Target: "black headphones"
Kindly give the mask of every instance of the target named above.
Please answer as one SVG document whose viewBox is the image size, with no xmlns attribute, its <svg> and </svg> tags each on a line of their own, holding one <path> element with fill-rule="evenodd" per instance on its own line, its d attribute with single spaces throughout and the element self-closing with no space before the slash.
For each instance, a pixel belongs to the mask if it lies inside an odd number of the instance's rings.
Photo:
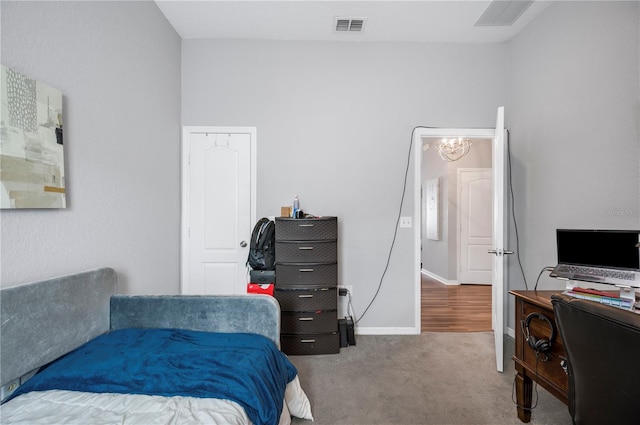
<svg viewBox="0 0 640 425">
<path fill-rule="evenodd" d="M 552 348 L 552 344 L 555 338 L 555 328 L 548 318 L 542 314 L 534 312 L 529 314 L 521 324 L 523 327 L 523 333 L 527 342 L 532 349 L 536 352 L 536 356 L 542 355 L 541 361 L 548 361 Z M 534 318 L 546 322 L 550 330 L 550 335 L 549 339 L 539 339 L 530 334 L 529 325 Z"/>
</svg>

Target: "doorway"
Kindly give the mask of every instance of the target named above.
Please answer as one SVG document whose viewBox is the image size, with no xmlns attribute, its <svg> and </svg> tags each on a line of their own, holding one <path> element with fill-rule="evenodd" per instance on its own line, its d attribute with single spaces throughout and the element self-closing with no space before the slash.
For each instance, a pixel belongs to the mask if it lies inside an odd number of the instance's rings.
<svg viewBox="0 0 640 425">
<path fill-rule="evenodd" d="M 427 137 L 422 139 L 422 177 L 423 187 L 422 226 L 421 324 L 423 330 L 451 332 L 470 331 L 491 331 L 491 289 L 486 287 L 470 288 L 467 284 L 491 284 L 491 259 L 487 252 L 491 247 L 492 205 L 491 176 L 492 138 L 470 138 L 472 145 L 468 154 L 456 161 L 450 162 L 444 160 L 439 156 L 436 145 L 442 137 Z M 427 199 L 435 192 L 438 197 L 436 212 L 433 199 Z M 439 187 L 435 191 L 429 188 L 435 181 Z M 433 223 L 434 215 L 437 222 Z"/>
<path fill-rule="evenodd" d="M 499 107 L 497 111 L 496 126 L 492 129 L 450 129 L 419 127 L 414 131 L 413 145 L 415 166 L 414 181 L 414 217 L 421 217 L 422 196 L 422 164 L 423 138 L 459 137 L 492 139 L 493 195 L 493 247 L 488 253 L 493 254 L 492 281 L 492 326 L 494 333 L 494 338 L 496 358 L 496 367 L 499 372 L 504 371 L 504 357 L 503 344 L 506 295 L 505 288 L 505 254 L 512 253 L 506 249 L 505 203 L 506 195 L 505 187 L 506 165 L 506 131 L 504 127 L 504 107 Z M 420 324 L 421 300 L 420 270 L 422 246 L 421 225 L 416 227 L 414 234 L 414 252 L 416 300 L 416 322 Z"/>
<path fill-rule="evenodd" d="M 483 191 L 491 190 L 490 176 L 487 184 L 486 171 L 491 171 L 492 163 L 492 137 L 469 137 L 472 143 L 469 153 L 460 159 L 452 162 L 444 161 L 438 154 L 435 145 L 441 137 L 423 137 L 422 145 L 421 183 L 423 187 L 438 182 L 437 200 L 428 199 L 427 191 L 424 191 L 421 208 L 422 231 L 421 238 L 421 261 L 423 272 L 446 285 L 455 285 L 465 283 L 490 283 L 491 279 L 485 277 L 483 281 L 464 273 L 469 267 L 484 268 L 489 259 L 486 244 L 491 245 L 491 217 L 486 216 L 492 212 L 491 198 L 488 204 L 468 206 L 470 202 L 485 202 Z M 433 215 L 434 203 L 435 207 L 436 223 L 428 223 Z M 483 174 L 474 172 L 481 169 L 486 170 Z M 472 188 L 470 196 L 465 189 Z M 475 237 L 472 244 L 467 241 Z M 489 261 L 489 273 L 492 266 Z M 479 247 L 482 243 L 485 248 Z M 481 223 L 477 225 L 469 223 Z"/>
</svg>

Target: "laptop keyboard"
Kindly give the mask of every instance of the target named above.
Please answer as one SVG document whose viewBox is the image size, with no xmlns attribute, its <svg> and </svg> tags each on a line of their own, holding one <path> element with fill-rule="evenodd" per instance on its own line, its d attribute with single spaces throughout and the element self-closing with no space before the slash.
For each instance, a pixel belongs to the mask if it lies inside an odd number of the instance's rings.
<svg viewBox="0 0 640 425">
<path fill-rule="evenodd" d="M 588 267 L 565 265 L 561 265 L 557 270 L 557 272 L 567 273 L 571 273 L 579 275 L 592 276 L 596 277 L 609 278 L 613 278 L 625 280 L 635 280 L 635 273 L 633 272 L 624 271 L 609 269 L 600 269 Z"/>
</svg>

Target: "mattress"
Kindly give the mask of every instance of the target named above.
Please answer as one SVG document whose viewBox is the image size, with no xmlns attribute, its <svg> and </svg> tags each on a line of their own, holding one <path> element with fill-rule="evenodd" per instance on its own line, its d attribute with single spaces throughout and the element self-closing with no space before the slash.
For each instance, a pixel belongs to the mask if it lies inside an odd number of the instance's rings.
<svg viewBox="0 0 640 425">
<path fill-rule="evenodd" d="M 92 393 L 62 390 L 50 390 L 26 393 L 11 400 L 0 407 L 0 423 L 5 424 L 28 425 L 72 424 L 93 425 L 117 424 L 136 425 L 173 424 L 249 425 L 251 421 L 244 410 L 238 403 L 228 400 L 178 396 L 172 397 L 132 394 Z M 313 420 L 308 398 L 301 388 L 297 377 L 287 385 L 282 411 L 278 425 L 290 425 L 292 416 Z"/>
</svg>

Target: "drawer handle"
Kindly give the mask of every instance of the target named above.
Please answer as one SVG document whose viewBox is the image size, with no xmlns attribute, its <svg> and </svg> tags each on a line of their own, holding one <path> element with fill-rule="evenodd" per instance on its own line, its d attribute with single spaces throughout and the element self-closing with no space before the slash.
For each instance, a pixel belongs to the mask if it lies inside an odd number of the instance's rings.
<svg viewBox="0 0 640 425">
<path fill-rule="evenodd" d="M 312 272 L 315 270 L 312 268 L 302 268 L 304 269 L 299 269 L 299 272 Z"/>
<path fill-rule="evenodd" d="M 302 294 L 304 295 L 299 295 L 298 298 L 313 298 L 313 294 Z"/>
<path fill-rule="evenodd" d="M 300 247 L 297 249 L 302 250 L 312 250 L 315 248 L 311 246 L 309 247 Z"/>
<path fill-rule="evenodd" d="M 315 341 L 315 339 L 303 339 L 299 341 L 302 343 L 314 343 Z"/>
<path fill-rule="evenodd" d="M 312 317 L 301 317 L 297 320 L 302 321 L 312 321 L 315 319 Z"/>
<path fill-rule="evenodd" d="M 299 227 L 312 227 L 315 225 L 313 224 L 299 224 Z"/>
</svg>

